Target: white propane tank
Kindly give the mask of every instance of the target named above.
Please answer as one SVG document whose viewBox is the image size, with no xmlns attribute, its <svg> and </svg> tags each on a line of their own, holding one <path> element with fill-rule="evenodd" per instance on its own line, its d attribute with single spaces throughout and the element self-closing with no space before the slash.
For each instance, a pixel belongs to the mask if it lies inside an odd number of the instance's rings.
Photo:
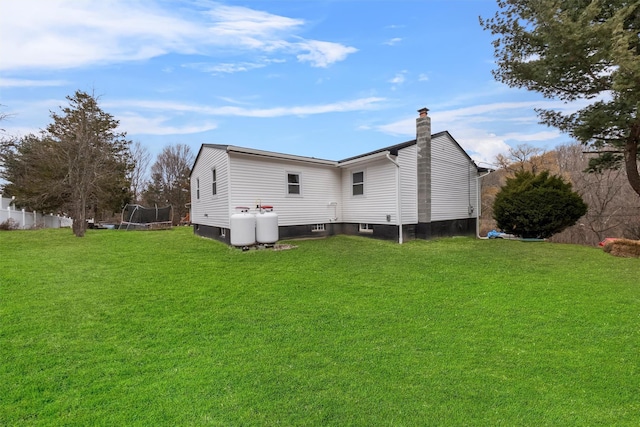
<svg viewBox="0 0 640 427">
<path fill-rule="evenodd" d="M 237 212 L 231 215 L 230 222 L 230 229 L 231 233 L 230 240 L 232 246 L 249 246 L 255 244 L 256 240 L 256 218 L 254 214 L 249 212 L 249 207 L 236 207 Z"/>
<path fill-rule="evenodd" d="M 261 206 L 259 211 L 256 215 L 256 239 L 258 243 L 267 244 L 273 244 L 277 242 L 279 238 L 278 221 L 278 216 L 273 210 L 273 206 Z"/>
</svg>

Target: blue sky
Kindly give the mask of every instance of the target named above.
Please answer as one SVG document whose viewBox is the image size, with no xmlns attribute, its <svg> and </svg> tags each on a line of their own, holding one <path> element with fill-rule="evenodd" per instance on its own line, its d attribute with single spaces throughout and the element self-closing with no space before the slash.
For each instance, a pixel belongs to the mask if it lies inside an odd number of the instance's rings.
<svg viewBox="0 0 640 427">
<path fill-rule="evenodd" d="M 0 111 L 12 115 L 1 127 L 14 136 L 37 131 L 50 123 L 50 113 L 66 103 L 64 98 L 79 89 L 99 95 L 102 108 L 116 117 L 131 140 L 141 142 L 154 156 L 169 144 L 186 143 L 196 153 L 202 143 L 227 144 L 334 160 L 342 159 L 415 138 L 416 109 L 429 107 L 433 133 L 447 129 L 476 162 L 491 163 L 497 154 L 506 152 L 509 147 L 525 143 L 547 149 L 569 141 L 569 137 L 538 123 L 534 107 L 569 108 L 563 104 L 523 90 L 512 89 L 496 82 L 490 72 L 494 68 L 491 35 L 480 28 L 478 16 L 490 17 L 498 9 L 495 0 L 260 0 L 249 1 L 169 0 L 122 0 L 96 1 L 64 0 L 1 0 L 0 7 Z"/>
</svg>

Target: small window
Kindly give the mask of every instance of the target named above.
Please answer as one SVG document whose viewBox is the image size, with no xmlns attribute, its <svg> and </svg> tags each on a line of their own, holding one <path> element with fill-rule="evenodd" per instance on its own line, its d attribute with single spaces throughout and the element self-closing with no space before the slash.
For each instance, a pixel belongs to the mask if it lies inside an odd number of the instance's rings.
<svg viewBox="0 0 640 427">
<path fill-rule="evenodd" d="M 356 172 L 352 174 L 352 195 L 355 196 L 363 195 L 364 193 L 364 172 L 360 171 L 361 172 Z"/>
<path fill-rule="evenodd" d="M 359 232 L 362 233 L 373 233 L 373 228 L 371 224 L 360 223 L 359 226 Z"/>
<path fill-rule="evenodd" d="M 312 225 L 312 232 L 318 232 L 325 231 L 325 224 L 316 224 Z"/>
<path fill-rule="evenodd" d="M 300 174 L 296 173 L 287 173 L 287 194 L 292 195 L 300 195 L 301 191 Z"/>
<path fill-rule="evenodd" d="M 212 194 L 215 195 L 217 194 L 217 179 L 216 168 L 212 169 Z"/>
<path fill-rule="evenodd" d="M 200 199 L 200 182 L 198 177 L 196 180 L 196 199 Z"/>
</svg>

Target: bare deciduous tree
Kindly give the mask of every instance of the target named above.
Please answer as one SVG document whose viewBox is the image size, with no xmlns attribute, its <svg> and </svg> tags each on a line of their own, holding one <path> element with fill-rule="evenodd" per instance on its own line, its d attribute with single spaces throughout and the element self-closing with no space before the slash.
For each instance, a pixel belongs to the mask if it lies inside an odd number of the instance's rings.
<svg viewBox="0 0 640 427">
<path fill-rule="evenodd" d="M 151 160 L 151 155 L 147 148 L 138 141 L 135 141 L 130 148 L 132 164 L 133 166 L 130 175 L 132 199 L 135 203 L 140 203 L 143 190 L 145 188 L 147 181 L 147 176 L 149 167 Z"/>
<path fill-rule="evenodd" d="M 190 189 L 189 176 L 194 157 L 188 145 L 178 144 L 174 146 L 166 146 L 158 156 L 151 168 L 151 180 L 144 194 L 144 200 L 147 205 L 153 205 L 164 206 L 168 204 L 173 207 L 173 223 L 178 224 L 180 220 L 188 211 L 187 205 L 190 201 Z"/>
<path fill-rule="evenodd" d="M 564 171 L 565 176 L 569 176 L 576 191 L 580 193 L 589 207 L 587 214 L 580 220 L 579 224 L 554 237 L 554 241 L 587 244 L 595 244 L 607 237 L 625 237 L 636 238 L 640 236 L 634 236 L 634 226 L 640 225 L 640 208 L 637 198 L 627 180 L 624 169 L 604 169 L 599 172 L 585 172 L 589 165 L 589 161 L 592 156 L 583 152 L 584 147 L 579 144 L 571 144 L 557 147 L 554 151 L 556 155 L 559 167 Z"/>
<path fill-rule="evenodd" d="M 542 148 L 532 146 L 528 144 L 521 144 L 517 146 L 509 148 L 507 155 L 499 154 L 497 155 L 495 160 L 497 165 L 501 168 L 511 173 L 528 171 L 536 174 L 544 170 L 548 170 L 549 163 L 544 156 L 545 152 Z"/>
</svg>

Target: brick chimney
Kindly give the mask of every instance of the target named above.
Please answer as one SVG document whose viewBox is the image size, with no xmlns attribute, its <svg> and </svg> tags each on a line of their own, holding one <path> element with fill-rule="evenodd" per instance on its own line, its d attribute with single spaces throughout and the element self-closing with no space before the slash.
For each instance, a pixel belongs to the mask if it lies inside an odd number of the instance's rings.
<svg viewBox="0 0 640 427">
<path fill-rule="evenodd" d="M 425 238 L 430 236 L 431 208 L 431 119 L 428 115 L 428 108 L 423 108 L 418 110 L 419 116 L 416 120 L 417 165 L 418 183 L 418 234 L 424 234 Z"/>
</svg>

